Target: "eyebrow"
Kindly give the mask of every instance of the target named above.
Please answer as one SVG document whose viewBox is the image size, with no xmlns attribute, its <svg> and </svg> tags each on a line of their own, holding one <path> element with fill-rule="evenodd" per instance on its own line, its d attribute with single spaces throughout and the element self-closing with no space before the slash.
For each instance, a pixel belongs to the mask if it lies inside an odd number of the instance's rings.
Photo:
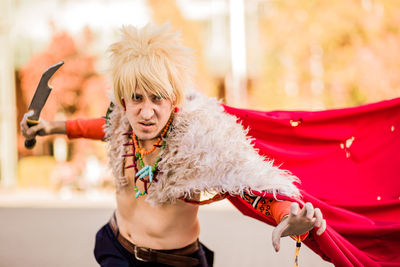
<svg viewBox="0 0 400 267">
<path fill-rule="evenodd" d="M 143 95 L 139 93 L 135 93 L 133 96 L 137 98 L 140 97 L 144 98 L 143 97 Z M 148 96 L 151 98 L 155 97 L 159 97 L 163 98 L 160 94 L 160 96 L 155 94 L 152 94 Z"/>
</svg>

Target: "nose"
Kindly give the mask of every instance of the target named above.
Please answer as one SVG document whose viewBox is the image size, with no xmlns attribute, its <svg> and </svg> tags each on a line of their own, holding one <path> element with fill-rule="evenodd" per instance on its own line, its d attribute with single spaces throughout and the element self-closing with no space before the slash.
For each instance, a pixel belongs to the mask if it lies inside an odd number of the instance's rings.
<svg viewBox="0 0 400 267">
<path fill-rule="evenodd" d="M 153 103 L 152 103 L 150 99 L 145 99 L 143 103 L 142 107 L 140 111 L 140 114 L 144 120 L 150 120 L 153 116 L 155 112 Z"/>
</svg>

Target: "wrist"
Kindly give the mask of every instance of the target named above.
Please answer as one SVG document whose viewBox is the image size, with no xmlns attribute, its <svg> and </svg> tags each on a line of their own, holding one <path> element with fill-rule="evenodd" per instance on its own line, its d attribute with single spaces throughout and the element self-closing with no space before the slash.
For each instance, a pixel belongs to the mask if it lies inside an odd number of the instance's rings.
<svg viewBox="0 0 400 267">
<path fill-rule="evenodd" d="M 50 129 L 48 134 L 66 134 L 66 122 L 64 121 L 52 121 L 54 122 L 50 122 Z"/>
</svg>

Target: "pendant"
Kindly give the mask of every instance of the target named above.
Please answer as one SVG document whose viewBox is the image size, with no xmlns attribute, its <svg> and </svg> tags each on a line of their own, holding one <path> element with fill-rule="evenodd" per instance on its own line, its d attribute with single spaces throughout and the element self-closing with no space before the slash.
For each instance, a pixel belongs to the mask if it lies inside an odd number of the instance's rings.
<svg viewBox="0 0 400 267">
<path fill-rule="evenodd" d="M 149 178 L 149 182 L 151 183 L 153 180 L 153 167 L 148 165 L 144 166 L 138 173 L 137 171 L 136 177 L 140 178 L 138 179 L 144 179 L 147 175 Z"/>
<path fill-rule="evenodd" d="M 155 168 L 151 166 L 147 165 L 137 172 L 135 176 L 139 179 L 143 179 L 148 176 L 149 178 L 149 179 L 150 184 L 153 180 L 153 173 L 155 170 Z M 144 191 L 140 191 L 137 187 L 136 184 L 134 188 L 134 189 L 136 193 L 135 197 L 138 198 L 138 197 L 146 194 L 147 193 L 146 189 Z M 145 187 L 146 188 L 146 184 Z"/>
</svg>

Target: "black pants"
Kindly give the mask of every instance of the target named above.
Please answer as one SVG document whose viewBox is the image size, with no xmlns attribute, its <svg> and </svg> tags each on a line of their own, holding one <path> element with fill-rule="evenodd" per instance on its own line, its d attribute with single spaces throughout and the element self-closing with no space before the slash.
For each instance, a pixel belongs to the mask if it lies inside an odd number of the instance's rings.
<svg viewBox="0 0 400 267">
<path fill-rule="evenodd" d="M 106 224 L 97 232 L 94 253 L 97 262 L 103 267 L 134 267 L 138 266 L 153 267 L 168 267 L 169 265 L 147 262 L 139 261 L 119 243 L 116 237 L 115 237 L 109 224 Z M 199 259 L 201 267 L 208 267 L 213 266 L 214 253 L 201 243 L 199 241 L 199 249 L 191 255 L 188 256 Z"/>
</svg>

